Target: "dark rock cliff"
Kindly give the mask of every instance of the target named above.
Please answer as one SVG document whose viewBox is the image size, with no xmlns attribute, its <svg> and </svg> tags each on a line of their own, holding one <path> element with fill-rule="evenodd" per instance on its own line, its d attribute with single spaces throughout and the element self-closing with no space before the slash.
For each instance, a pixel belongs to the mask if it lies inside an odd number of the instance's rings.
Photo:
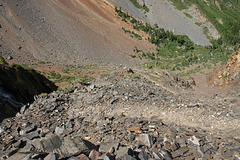
<svg viewBox="0 0 240 160">
<path fill-rule="evenodd" d="M 49 93 L 57 89 L 57 87 L 51 82 L 46 78 L 38 73 L 34 70 L 27 70 L 17 65 L 14 67 L 8 67 L 10 66 L 0 64 L 0 104 L 1 112 L 0 114 L 6 117 L 14 116 L 16 114 L 13 112 L 17 112 L 22 105 L 33 101 L 34 100 L 34 96 L 39 94 L 42 93 Z"/>
</svg>

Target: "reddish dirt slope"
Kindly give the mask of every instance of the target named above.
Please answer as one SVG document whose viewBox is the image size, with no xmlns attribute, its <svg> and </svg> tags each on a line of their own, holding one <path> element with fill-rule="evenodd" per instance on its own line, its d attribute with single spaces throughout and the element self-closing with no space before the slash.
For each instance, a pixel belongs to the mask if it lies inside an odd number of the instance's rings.
<svg viewBox="0 0 240 160">
<path fill-rule="evenodd" d="M 209 83 L 214 86 L 222 86 L 232 84 L 238 82 L 240 78 L 240 47 L 236 52 L 232 54 L 228 61 L 227 60 L 226 64 L 220 67 L 213 71 L 211 75 L 210 76 Z"/>
<path fill-rule="evenodd" d="M 155 48 L 144 40 L 140 41 L 129 36 L 122 31 L 121 27 L 130 28 L 116 16 L 113 5 L 104 0 L 30 0 L 8 0 L 6 1 L 2 1 L 3 6 L 0 6 L 0 23 L 2 27 L 1 29 L 0 36 L 3 38 L 0 40 L 2 53 L 4 57 L 12 56 L 14 59 L 23 63 L 31 63 L 41 61 L 50 61 L 50 62 L 63 64 L 70 63 L 78 64 L 87 63 L 93 63 L 115 65 L 124 64 L 122 65 L 132 66 L 137 64 L 136 59 L 132 59 L 128 54 L 133 53 L 134 45 L 144 50 L 148 50 L 150 47 Z"/>
</svg>

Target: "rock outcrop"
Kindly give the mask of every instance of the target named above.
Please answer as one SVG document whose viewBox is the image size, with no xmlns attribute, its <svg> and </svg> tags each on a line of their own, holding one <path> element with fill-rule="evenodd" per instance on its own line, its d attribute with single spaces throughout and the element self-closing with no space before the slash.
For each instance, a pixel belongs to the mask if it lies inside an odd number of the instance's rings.
<svg viewBox="0 0 240 160">
<path fill-rule="evenodd" d="M 34 98 L 34 96 L 43 93 L 49 93 L 57 89 L 57 88 L 53 83 L 43 76 L 35 71 L 36 70 L 27 70 L 17 65 L 14 67 L 8 67 L 10 66 L 0 64 L 0 106 L 1 110 L 0 111 L 1 116 L 0 120 L 3 120 L 3 118 L 10 117 L 15 115 L 17 111 L 19 111 L 20 107 L 27 103 L 33 102 Z"/>
<path fill-rule="evenodd" d="M 239 49 L 234 53 L 233 53 L 229 59 L 225 64 L 226 65 L 221 66 L 213 71 L 211 75 L 210 76 L 209 80 L 209 84 L 213 86 L 222 86 L 232 84 L 239 80 L 240 76 L 240 49 Z"/>
</svg>

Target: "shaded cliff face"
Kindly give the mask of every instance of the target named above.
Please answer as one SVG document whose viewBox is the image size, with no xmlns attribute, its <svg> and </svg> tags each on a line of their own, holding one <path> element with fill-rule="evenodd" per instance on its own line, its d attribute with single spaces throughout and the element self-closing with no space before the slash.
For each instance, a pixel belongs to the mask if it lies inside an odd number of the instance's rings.
<svg viewBox="0 0 240 160">
<path fill-rule="evenodd" d="M 53 83 L 43 76 L 38 73 L 34 70 L 27 70 L 19 66 L 15 67 L 9 67 L 5 65 L 0 65 L 0 86 L 7 92 L 13 94 L 17 101 L 25 104 L 33 101 L 34 100 L 34 96 L 39 94 L 42 93 L 49 93 L 57 89 L 57 88 Z"/>
<path fill-rule="evenodd" d="M 215 86 L 221 86 L 230 84 L 235 83 L 238 81 L 239 81 L 240 75 L 240 47 L 236 52 L 232 54 L 228 61 L 227 61 L 225 65 L 221 66 L 212 72 L 212 74 L 210 74 L 209 83 L 210 85 Z"/>
</svg>

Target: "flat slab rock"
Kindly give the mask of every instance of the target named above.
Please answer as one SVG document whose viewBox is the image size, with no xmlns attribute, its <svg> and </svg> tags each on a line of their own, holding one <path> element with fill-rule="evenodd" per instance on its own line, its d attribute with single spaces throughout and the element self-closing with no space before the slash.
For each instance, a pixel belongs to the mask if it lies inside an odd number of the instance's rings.
<svg viewBox="0 0 240 160">
<path fill-rule="evenodd" d="M 134 107 L 136 112 L 148 112 L 153 103 L 160 106 L 164 110 L 172 109 L 171 106 L 175 106 L 179 110 L 178 104 L 182 104 L 183 100 L 164 89 L 144 79 L 135 79 L 124 75 L 120 77 L 114 75 L 111 77 L 106 77 L 100 80 L 109 83 L 101 83 L 95 84 L 89 87 L 76 85 L 73 92 L 60 91 L 52 93 L 45 97 L 39 97 L 31 104 L 25 105 L 21 112 L 15 117 L 4 120 L 0 125 L 0 159 L 20 160 L 21 159 L 38 159 L 49 160 L 60 159 L 75 160 L 102 159 L 106 160 L 125 159 L 138 159 L 142 160 L 155 159 L 239 159 L 240 155 L 240 138 L 226 137 L 222 137 L 218 135 L 199 128 L 178 125 L 170 123 L 166 124 L 161 120 L 161 116 L 152 115 L 148 117 L 130 115 L 125 113 Z M 200 105 L 191 105 L 186 98 L 186 104 L 192 109 L 206 110 L 205 114 L 208 114 L 207 108 Z M 145 108 L 141 108 L 144 103 Z M 111 101 L 117 98 L 117 101 Z M 138 97 L 144 97 L 143 99 Z"/>
</svg>

